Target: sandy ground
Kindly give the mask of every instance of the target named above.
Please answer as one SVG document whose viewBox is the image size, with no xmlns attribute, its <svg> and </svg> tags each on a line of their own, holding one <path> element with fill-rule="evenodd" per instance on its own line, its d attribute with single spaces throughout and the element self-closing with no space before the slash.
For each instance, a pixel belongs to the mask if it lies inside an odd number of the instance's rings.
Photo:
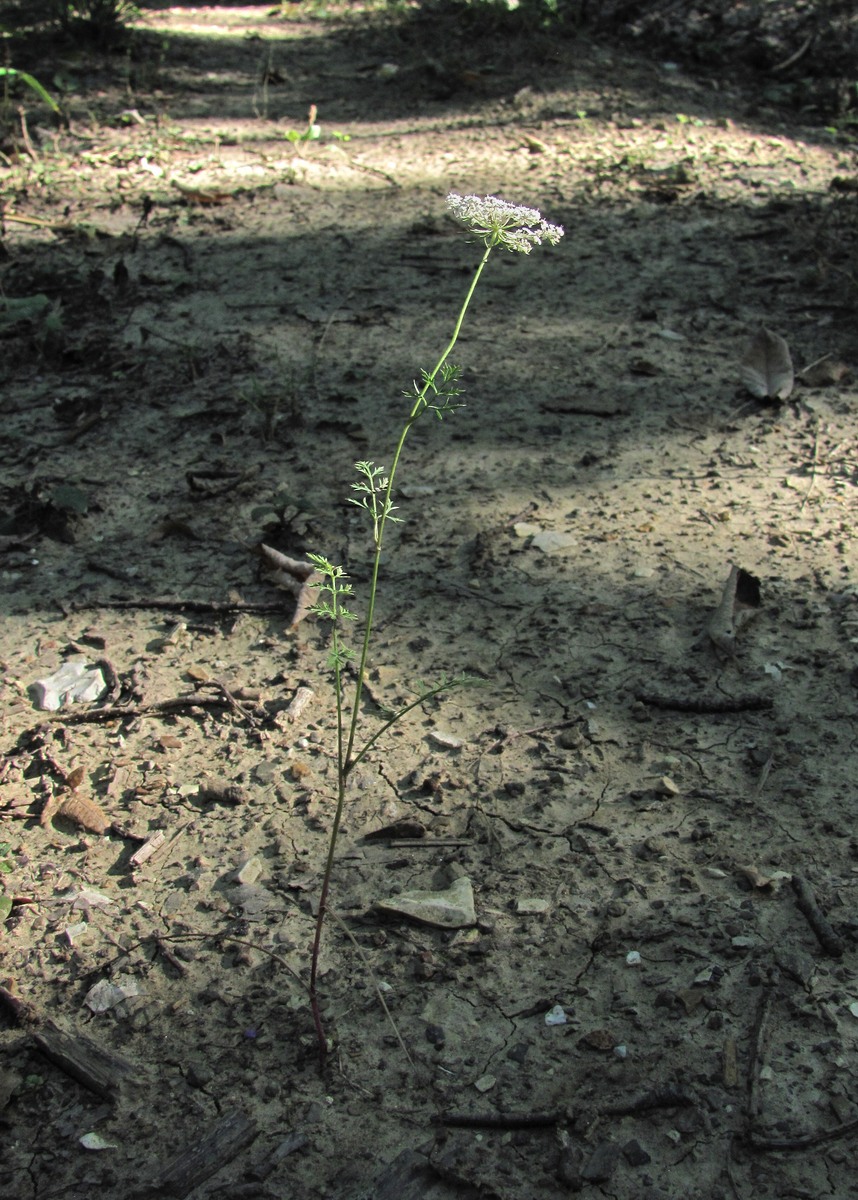
<svg viewBox="0 0 858 1200">
<path fill-rule="evenodd" d="M 233 7 L 150 11 L 141 52 L 107 59 L 69 50 L 60 60 L 71 130 L 29 112 L 29 145 L 3 169 L 0 599 L 0 823 L 12 909 L 2 929 L 1 1193 L 27 1200 L 64 1196 L 431 1197 L 561 1198 L 576 1189 L 617 1199 L 852 1195 L 858 1024 L 854 730 L 858 615 L 854 552 L 856 357 L 853 152 L 829 133 L 767 108 L 754 81 L 712 79 L 588 39 L 481 37 L 416 18 L 398 26 Z M 387 463 L 407 409 L 402 393 L 441 353 L 480 252 L 444 210 L 450 189 L 534 205 L 568 232 L 558 248 L 492 258 L 454 358 L 464 366 L 465 409 L 415 425 L 400 470 L 400 524 L 388 539 L 362 727 L 366 736 L 423 681 L 466 670 L 481 684 L 412 711 L 351 775 L 320 981 L 333 1051 L 320 1075 L 306 988 L 313 918 L 335 797 L 335 716 L 325 626 L 311 616 L 293 628 L 294 598 L 265 579 L 259 542 L 299 559 L 315 550 L 347 566 L 364 612 L 371 544 L 361 513 L 347 502 L 356 459 Z M 740 365 L 761 327 L 786 340 L 796 381 L 784 400 L 751 396 Z M 445 930 L 377 910 L 378 901 L 471 884 L 475 920 Z M 108 692 L 52 713 L 38 710 L 32 685 L 75 659 L 100 669 Z M 738 604 L 721 605 L 733 565 L 743 572 Z M 321 138 L 295 143 L 314 104 Z"/>
</svg>

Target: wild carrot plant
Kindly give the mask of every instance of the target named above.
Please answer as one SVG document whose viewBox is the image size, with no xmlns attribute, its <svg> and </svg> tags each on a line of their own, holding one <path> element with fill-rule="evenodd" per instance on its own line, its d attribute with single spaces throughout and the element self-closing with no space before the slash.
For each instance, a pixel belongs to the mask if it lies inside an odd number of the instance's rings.
<svg viewBox="0 0 858 1200">
<path fill-rule="evenodd" d="M 447 198 L 447 208 L 485 247 L 458 313 L 449 342 L 431 370 L 420 370 L 420 379 L 405 394 L 411 404 L 388 470 L 368 460 L 356 463 L 357 478 L 349 501 L 364 510 L 370 523 L 374 550 L 367 606 L 360 648 L 356 653 L 345 643 L 345 626 L 357 618 L 349 606 L 353 592 L 344 568 L 321 555 L 309 555 L 319 574 L 319 602 L 310 610 L 332 623 L 328 664 L 333 674 L 336 708 L 337 764 L 337 799 L 320 890 L 311 960 L 310 1001 L 322 1062 L 329 1048 L 321 1014 L 318 981 L 320 952 L 338 836 L 344 811 L 348 777 L 387 729 L 412 710 L 431 698 L 468 682 L 466 676 L 443 677 L 422 689 L 412 701 L 392 714 L 369 736 L 361 740 L 358 733 L 363 685 L 370 652 L 386 526 L 399 521 L 393 501 L 395 479 L 406 440 L 414 424 L 427 412 L 441 419 L 463 406 L 459 401 L 461 368 L 450 361 L 475 291 L 490 257 L 496 247 L 526 254 L 544 242 L 556 246 L 564 232 L 562 227 L 545 222 L 538 210 L 508 203 L 496 197 L 461 196 L 452 192 Z M 355 682 L 350 701 L 346 698 L 346 675 L 351 663 L 356 663 Z"/>
</svg>

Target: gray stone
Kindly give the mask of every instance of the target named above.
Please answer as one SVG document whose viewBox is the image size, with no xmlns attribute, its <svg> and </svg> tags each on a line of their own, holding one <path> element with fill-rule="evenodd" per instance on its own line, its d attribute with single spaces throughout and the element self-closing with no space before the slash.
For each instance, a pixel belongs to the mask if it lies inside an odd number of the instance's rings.
<svg viewBox="0 0 858 1200">
<path fill-rule="evenodd" d="M 619 1163 L 620 1148 L 615 1142 L 605 1141 L 598 1146 L 583 1167 L 580 1175 L 584 1181 L 593 1182 L 606 1181 L 612 1177 Z"/>
<path fill-rule="evenodd" d="M 463 876 L 445 890 L 404 892 L 388 900 L 376 902 L 376 910 L 390 915 L 403 916 L 422 923 L 448 929 L 474 926 L 476 919 L 472 886 L 469 877 Z"/>
</svg>

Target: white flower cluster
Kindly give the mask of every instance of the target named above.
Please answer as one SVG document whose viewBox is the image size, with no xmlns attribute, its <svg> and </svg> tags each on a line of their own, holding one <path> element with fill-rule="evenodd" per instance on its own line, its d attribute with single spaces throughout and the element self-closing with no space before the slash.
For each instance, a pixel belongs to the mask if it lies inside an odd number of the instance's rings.
<svg viewBox="0 0 858 1200">
<path fill-rule="evenodd" d="M 495 196 L 479 197 L 474 195 L 464 196 L 451 192 L 447 197 L 447 206 L 452 215 L 467 225 L 482 238 L 487 247 L 501 245 L 515 252 L 530 253 L 531 249 L 545 241 L 555 246 L 564 234 L 563 226 L 551 224 L 544 220 L 537 209 L 511 204 Z"/>
</svg>

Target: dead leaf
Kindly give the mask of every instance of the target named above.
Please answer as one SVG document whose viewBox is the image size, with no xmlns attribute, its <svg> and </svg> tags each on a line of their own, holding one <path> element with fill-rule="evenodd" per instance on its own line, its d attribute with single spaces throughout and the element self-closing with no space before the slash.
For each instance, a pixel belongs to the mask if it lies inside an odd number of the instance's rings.
<svg viewBox="0 0 858 1200">
<path fill-rule="evenodd" d="M 603 1052 L 612 1050 L 615 1045 L 617 1045 L 618 1040 L 610 1031 L 603 1029 L 595 1029 L 584 1034 L 578 1044 Z"/>
<path fill-rule="evenodd" d="M 381 840 L 406 838 L 410 839 L 423 838 L 426 833 L 425 827 L 418 820 L 403 818 L 392 823 L 368 832 L 364 836 L 364 840 Z"/>
<path fill-rule="evenodd" d="M 733 565 L 724 586 L 721 601 L 707 622 L 706 631 L 713 643 L 721 650 L 733 654 L 736 636 L 745 623 L 758 611 L 761 603 L 760 583 L 758 579 L 743 569 Z"/>
<path fill-rule="evenodd" d="M 762 327 L 755 336 L 740 363 L 741 378 L 746 389 L 756 398 L 782 401 L 788 398 L 794 388 L 794 370 L 788 345 L 782 337 Z"/>
<path fill-rule="evenodd" d="M 78 765 L 70 771 L 66 777 L 65 782 L 66 786 L 69 790 L 73 791 L 80 786 L 84 779 L 86 774 L 86 770 L 84 766 Z"/>
<path fill-rule="evenodd" d="M 849 364 L 827 357 L 810 366 L 799 374 L 802 380 L 808 387 L 819 387 L 834 386 L 840 384 L 851 372 Z"/>
<path fill-rule="evenodd" d="M 703 993 L 701 989 L 688 988 L 684 988 L 677 991 L 676 995 L 683 1005 L 686 1015 L 692 1015 L 703 1000 Z"/>
<path fill-rule="evenodd" d="M 57 810 L 56 815 L 64 816 L 88 831 L 98 834 L 104 834 L 110 827 L 110 821 L 101 808 L 93 800 L 74 792 L 62 802 Z M 40 822 L 44 824 L 44 812 Z"/>
<path fill-rule="evenodd" d="M 792 879 L 789 871 L 773 871 L 770 875 L 763 871 L 752 863 L 738 863 L 737 868 L 739 874 L 744 876 L 749 883 L 760 892 L 769 888 L 777 891 L 783 881 Z"/>
<path fill-rule="evenodd" d="M 231 193 L 210 189 L 188 187 L 173 179 L 172 184 L 181 194 L 187 203 L 212 206 L 226 203 L 234 198 Z"/>
<path fill-rule="evenodd" d="M 290 628 L 294 629 L 307 614 L 316 601 L 318 593 L 314 585 L 322 577 L 312 563 L 294 559 L 260 542 L 257 549 L 267 569 L 268 579 L 297 597 Z"/>
<path fill-rule="evenodd" d="M 268 574 L 271 581 L 296 594 L 304 582 L 316 571 L 312 563 L 294 559 L 262 543 L 258 544 L 258 552 L 262 558 Z"/>
</svg>

